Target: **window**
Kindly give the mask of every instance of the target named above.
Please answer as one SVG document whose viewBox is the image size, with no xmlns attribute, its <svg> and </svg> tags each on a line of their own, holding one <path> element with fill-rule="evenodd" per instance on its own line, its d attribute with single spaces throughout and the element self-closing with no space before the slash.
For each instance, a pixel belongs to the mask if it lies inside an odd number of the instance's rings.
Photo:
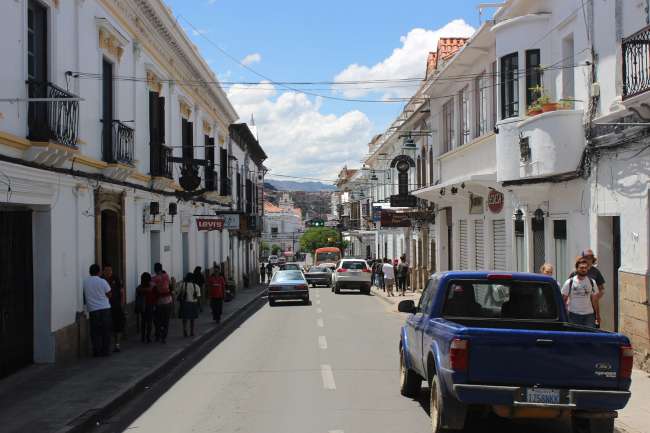
<svg viewBox="0 0 650 433">
<path fill-rule="evenodd" d="M 528 50 L 526 53 L 526 104 L 528 108 L 537 100 L 540 95 L 536 90 L 536 87 L 542 85 L 542 75 L 540 67 L 541 63 L 540 54 L 540 50 Z"/>
<path fill-rule="evenodd" d="M 429 308 L 433 299 L 434 299 L 437 292 L 438 278 L 431 278 L 428 282 L 424 292 L 420 299 L 417 310 L 422 313 L 429 313 Z"/>
<path fill-rule="evenodd" d="M 555 259 L 555 277 L 561 281 L 569 275 L 568 267 L 567 246 L 567 227 L 566 220 L 553 220 L 554 237 Z"/>
<path fill-rule="evenodd" d="M 27 47 L 28 72 L 27 79 L 39 82 L 43 82 L 47 81 L 47 10 L 36 1 L 30 0 L 28 4 L 27 27 L 28 36 Z M 34 94 L 33 97 L 38 97 Z"/>
<path fill-rule="evenodd" d="M 519 272 L 526 272 L 526 255 L 524 225 L 524 221 L 514 221 L 515 237 L 515 250 L 516 270 Z"/>
<path fill-rule="evenodd" d="M 113 162 L 113 154 L 112 150 L 113 140 L 113 126 L 114 104 L 113 63 L 103 58 L 102 65 L 102 143 L 104 160 L 108 162 Z"/>
<path fill-rule="evenodd" d="M 476 105 L 475 109 L 476 115 L 476 130 L 475 137 L 479 137 L 485 135 L 489 129 L 488 110 L 489 112 L 489 100 L 490 84 L 486 73 L 484 73 L 476 79 Z"/>
<path fill-rule="evenodd" d="M 276 272 L 273 277 L 272 282 L 287 282 L 299 280 L 304 280 L 303 273 L 299 270 L 281 270 Z"/>
<path fill-rule="evenodd" d="M 467 87 L 459 92 L 459 102 L 460 124 L 460 132 L 459 143 L 461 146 L 470 142 L 470 114 L 469 93 Z"/>
<path fill-rule="evenodd" d="M 575 97 L 575 68 L 574 66 L 576 62 L 574 48 L 574 40 L 573 35 L 570 35 L 562 40 L 562 56 L 563 60 L 562 79 L 562 98 L 571 102 Z"/>
<path fill-rule="evenodd" d="M 192 159 L 194 158 L 193 135 L 193 123 L 184 118 L 182 118 L 182 155 L 183 158 Z"/>
<path fill-rule="evenodd" d="M 443 310 L 443 316 L 450 317 L 509 319 L 558 320 L 558 314 L 555 296 L 555 288 L 550 284 L 535 282 L 523 282 L 517 281 L 495 282 L 459 280 L 450 282 L 447 288 L 446 301 Z"/>
<path fill-rule="evenodd" d="M 367 269 L 367 265 L 365 261 L 343 261 L 341 265 L 341 268 L 348 270 L 363 270 Z"/>
<path fill-rule="evenodd" d="M 230 182 L 229 177 L 228 152 L 226 148 L 220 147 L 220 172 L 221 176 L 220 181 L 220 196 L 227 196 L 231 195 L 230 186 Z"/>
<path fill-rule="evenodd" d="M 445 103 L 443 107 L 443 152 L 441 153 L 445 153 L 455 148 L 456 142 L 456 137 L 454 121 L 454 112 L 453 99 L 451 99 Z"/>
<path fill-rule="evenodd" d="M 519 112 L 519 96 L 518 59 L 518 53 L 514 53 L 501 58 L 500 84 L 501 90 L 501 118 L 505 119 L 518 116 Z"/>
</svg>

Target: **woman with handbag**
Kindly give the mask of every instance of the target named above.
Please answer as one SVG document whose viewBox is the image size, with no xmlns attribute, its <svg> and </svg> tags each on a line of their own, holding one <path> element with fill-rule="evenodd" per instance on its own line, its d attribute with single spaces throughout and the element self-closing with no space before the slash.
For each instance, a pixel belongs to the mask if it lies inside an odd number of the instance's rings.
<svg viewBox="0 0 650 433">
<path fill-rule="evenodd" d="M 199 303 L 201 295 L 201 289 L 195 282 L 194 274 L 188 273 L 180 286 L 179 297 L 181 302 L 180 311 L 180 315 L 183 325 L 183 333 L 184 337 L 188 336 L 187 326 L 188 320 L 190 325 L 190 336 L 194 336 L 194 325 L 195 321 L 198 317 L 199 309 Z"/>
</svg>

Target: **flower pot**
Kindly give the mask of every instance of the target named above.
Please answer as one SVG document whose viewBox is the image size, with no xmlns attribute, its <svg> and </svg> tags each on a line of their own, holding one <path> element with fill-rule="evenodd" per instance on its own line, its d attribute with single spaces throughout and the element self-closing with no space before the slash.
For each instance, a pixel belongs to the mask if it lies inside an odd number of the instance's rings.
<svg viewBox="0 0 650 433">
<path fill-rule="evenodd" d="M 544 111 L 543 110 L 539 108 L 535 108 L 537 109 L 530 109 L 527 114 L 532 117 L 540 114 Z"/>
<path fill-rule="evenodd" d="M 554 102 L 550 102 L 548 103 L 544 103 L 542 106 L 542 110 L 545 114 L 547 112 L 556 111 L 558 108 L 558 103 Z"/>
</svg>

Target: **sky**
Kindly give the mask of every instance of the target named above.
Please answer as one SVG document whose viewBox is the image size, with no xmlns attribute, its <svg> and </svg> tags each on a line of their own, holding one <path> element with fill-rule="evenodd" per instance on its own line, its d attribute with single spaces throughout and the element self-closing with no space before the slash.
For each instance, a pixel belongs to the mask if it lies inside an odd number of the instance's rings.
<svg viewBox="0 0 650 433">
<path fill-rule="evenodd" d="M 383 132 L 401 112 L 404 102 L 388 103 L 389 98 L 410 98 L 417 88 L 418 81 L 396 83 L 396 79 L 424 77 L 427 53 L 436 49 L 438 37 L 469 37 L 478 26 L 477 0 L 412 0 L 404 2 L 330 0 L 326 2 L 241 0 L 166 0 L 177 19 L 213 69 L 242 121 L 247 122 L 254 116 L 260 143 L 269 157 L 265 164 L 270 170 L 268 177 L 294 176 L 305 179 L 334 180 L 341 166 L 358 167 L 368 150 L 368 143 L 373 135 Z M 333 98 L 380 101 L 376 102 L 341 101 Z M 374 80 L 393 80 L 388 84 L 367 83 Z M 352 81 L 356 84 L 331 84 Z"/>
</svg>

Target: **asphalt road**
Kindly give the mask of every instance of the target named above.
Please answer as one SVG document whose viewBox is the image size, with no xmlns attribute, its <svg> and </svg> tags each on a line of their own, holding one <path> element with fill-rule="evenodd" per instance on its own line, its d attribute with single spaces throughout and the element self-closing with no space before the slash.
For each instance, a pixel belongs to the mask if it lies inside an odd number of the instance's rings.
<svg viewBox="0 0 650 433">
<path fill-rule="evenodd" d="M 399 394 L 398 359 L 398 335 L 404 316 L 394 311 L 395 307 L 374 296 L 360 295 L 356 293 L 335 295 L 327 288 L 311 289 L 312 305 L 291 304 L 274 307 L 264 306 L 209 353 L 131 424 L 126 431 L 148 432 L 337 433 L 425 433 L 431 431 L 428 410 L 428 388 L 424 386 L 419 400 L 404 398 Z M 506 420 L 488 419 L 468 431 L 563 433 L 570 431 L 565 423 L 542 422 L 530 423 L 513 423 Z"/>
</svg>

